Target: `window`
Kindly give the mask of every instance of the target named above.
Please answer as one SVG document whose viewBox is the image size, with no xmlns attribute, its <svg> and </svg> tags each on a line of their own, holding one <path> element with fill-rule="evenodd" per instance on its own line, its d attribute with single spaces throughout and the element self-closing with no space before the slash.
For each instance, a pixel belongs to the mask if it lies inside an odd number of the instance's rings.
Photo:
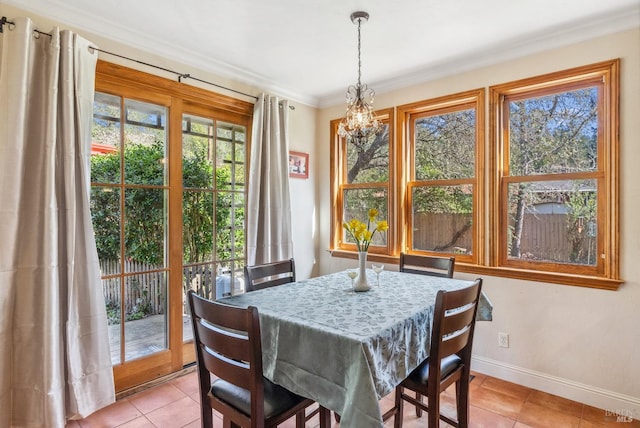
<svg viewBox="0 0 640 428">
<path fill-rule="evenodd" d="M 598 282 L 597 278 L 618 279 L 618 243 L 617 172 L 618 156 L 617 126 L 618 86 L 617 78 L 618 60 L 491 87 L 491 123 L 495 125 L 493 139 L 494 171 L 492 175 L 492 235 L 496 238 L 492 246 L 491 262 L 495 267 L 542 272 L 541 279 L 559 274 L 566 276 L 561 281 L 578 284 L 584 283 L 587 276 L 597 286 L 607 287 L 606 281 Z M 584 277 L 572 279 L 567 275 L 578 275 Z"/>
<path fill-rule="evenodd" d="M 332 148 L 332 193 L 336 208 L 333 214 L 333 248 L 339 250 L 356 251 L 355 241 L 347 234 L 342 225 L 354 218 L 363 221 L 367 220 L 369 209 L 375 209 L 379 211 L 378 219 L 387 221 L 391 224 L 394 217 L 394 192 L 393 187 L 395 170 L 394 165 L 394 146 L 391 138 L 393 134 L 393 110 L 376 112 L 378 118 L 382 123 L 382 131 L 365 141 L 360 142 L 338 137 L 337 132 L 340 120 L 331 121 L 331 130 L 334 141 Z M 369 251 L 373 254 L 390 254 L 393 248 L 392 242 L 393 230 L 374 235 Z"/>
<path fill-rule="evenodd" d="M 398 107 L 398 116 L 407 132 L 404 145 L 408 166 L 406 186 L 406 253 L 456 256 L 457 261 L 476 263 L 481 250 L 479 231 L 482 223 L 480 205 L 482 201 L 483 188 L 479 183 L 483 162 L 484 89 L 472 91 Z"/>
<path fill-rule="evenodd" d="M 396 132 L 389 126 L 383 140 L 379 135 L 360 147 L 335 136 L 339 120 L 331 121 L 332 155 L 332 248 L 339 256 L 356 250 L 340 226 L 352 216 L 365 217 L 365 209 L 372 206 L 387 214 L 390 228 L 386 240 L 377 242 L 378 260 L 395 263 L 400 252 L 431 255 L 455 256 L 457 271 L 590 287 L 616 289 L 619 284 L 618 133 L 619 59 L 489 87 L 489 121 L 485 122 L 485 88 L 398 106 Z M 388 124 L 394 110 L 390 109 L 383 116 Z M 484 132 L 486 122 L 490 126 L 488 140 Z"/>
</svg>

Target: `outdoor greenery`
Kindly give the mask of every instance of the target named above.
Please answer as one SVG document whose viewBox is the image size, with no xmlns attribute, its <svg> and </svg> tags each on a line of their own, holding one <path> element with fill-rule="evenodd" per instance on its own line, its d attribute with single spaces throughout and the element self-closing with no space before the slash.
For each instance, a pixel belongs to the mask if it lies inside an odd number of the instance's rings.
<svg viewBox="0 0 640 428">
<path fill-rule="evenodd" d="M 354 139 L 349 139 L 347 146 L 347 183 L 360 183 L 383 182 L 388 181 L 389 173 L 389 127 L 385 124 L 379 133 L 368 138 Z"/>
<path fill-rule="evenodd" d="M 597 231 L 597 183 L 593 179 L 567 178 L 566 174 L 595 171 L 597 167 L 598 93 L 594 86 L 539 97 L 519 98 L 509 102 L 509 154 L 507 175 L 516 178 L 508 187 L 508 224 L 503 226 L 509 231 L 508 257 L 565 263 L 593 264 L 595 250 L 593 246 Z M 414 160 L 415 174 L 412 178 L 412 213 L 415 220 L 421 214 L 428 214 L 429 221 L 443 221 L 451 228 L 448 237 L 423 249 L 446 252 L 471 251 L 465 245 L 473 218 L 473 186 L 463 182 L 476 178 L 476 116 L 474 108 L 422 116 L 414 121 Z M 361 188 L 350 188 L 345 191 L 345 221 L 366 216 L 366 210 L 373 207 L 379 210 L 383 218 L 387 218 L 388 194 L 386 188 L 389 177 L 389 135 L 386 126 L 383 132 L 366 140 L 348 140 L 347 145 L 347 184 L 370 184 Z M 537 222 L 537 229 L 528 231 L 529 235 L 537 233 L 553 234 L 547 213 L 563 217 L 565 224 L 561 233 L 567 243 L 567 248 L 553 248 L 548 242 L 522 250 L 526 221 Z M 548 239 L 541 235 L 529 240 Z M 531 180 L 531 176 L 541 176 L 540 180 Z"/>
<path fill-rule="evenodd" d="M 423 213 L 432 213 L 450 225 L 458 224 L 442 242 L 433 243 L 429 250 L 440 252 L 470 252 L 471 248 L 460 244 L 472 225 L 473 197 L 473 187 L 468 184 L 451 184 L 445 180 L 466 179 L 473 179 L 475 175 L 476 117 L 473 108 L 449 113 L 430 115 L 415 121 L 415 149 L 414 153 L 415 171 L 415 181 L 423 181 L 429 184 L 415 187 L 412 196 L 414 216 Z M 453 217 L 457 217 L 462 221 L 454 221 Z M 414 224 L 414 229 L 419 226 Z"/>
<path fill-rule="evenodd" d="M 368 218 L 369 209 L 374 209 L 378 212 L 381 219 L 388 219 L 388 192 L 387 188 L 389 177 L 389 127 L 385 124 L 377 135 L 373 135 L 368 138 L 348 139 L 346 147 L 346 157 L 347 183 L 356 184 L 379 183 L 378 187 L 352 188 L 345 191 L 344 198 L 344 221 L 349 222 L 355 219 Z M 386 233 L 380 233 L 373 237 L 372 245 L 386 245 Z M 344 231 L 344 237 L 345 241 L 358 245 L 358 243 L 354 236 Z"/>
<path fill-rule="evenodd" d="M 126 188 L 125 193 L 125 252 L 128 259 L 155 265 L 164 265 L 166 190 L 154 188 Z M 183 206 L 184 248 L 184 259 L 194 262 L 210 259 L 214 250 L 213 193 L 205 192 L 186 191 Z M 94 187 L 91 201 L 93 220 L 99 257 L 105 260 L 120 259 L 120 224 L 119 193 L 115 187 Z M 158 141 L 149 146 L 134 144 L 127 145 L 124 153 L 125 179 L 127 183 L 141 183 L 154 186 L 162 186 L 164 181 L 164 163 L 160 161 L 164 155 L 164 142 Z M 211 162 L 204 156 L 195 154 L 183 160 L 183 171 L 190 187 L 199 188 L 211 188 L 214 172 Z M 93 183 L 109 183 L 120 168 L 120 156 L 118 152 L 91 156 L 91 174 Z M 215 230 L 228 229 L 231 207 L 231 193 L 221 193 L 215 202 Z M 228 257 L 229 245 L 223 232 L 216 240 L 218 251 L 217 257 L 221 259 Z M 229 169 L 215 169 L 216 182 L 220 187 L 230 181 Z"/>
<path fill-rule="evenodd" d="M 133 260 L 158 266 L 164 265 L 165 199 L 165 190 L 157 188 L 125 188 L 124 200 L 126 224 L 124 237 L 126 257 Z M 110 260 L 120 259 L 120 211 L 119 188 L 106 187 L 95 187 L 92 195 L 91 206 L 99 259 Z M 126 183 L 162 186 L 164 182 L 164 164 L 158 160 L 163 158 L 164 144 L 158 141 L 149 146 L 133 144 L 126 146 L 124 157 Z M 120 152 L 113 152 L 91 156 L 91 169 L 92 183 L 111 183 L 115 174 L 120 171 Z"/>
<path fill-rule="evenodd" d="M 597 142 L 598 128 L 597 107 L 598 93 L 595 87 L 509 102 L 509 170 L 509 175 L 526 177 L 531 175 L 554 174 L 594 171 L 597 167 Z M 567 212 L 567 227 L 572 248 L 566 260 L 553 260 L 552 255 L 539 254 L 532 257 L 546 259 L 550 258 L 554 261 L 587 264 L 595 263 L 585 251 L 585 242 L 593 232 L 596 219 L 596 185 L 590 180 L 568 180 L 561 178 L 547 179 L 536 182 L 522 182 L 510 187 L 509 228 L 511 235 L 509 246 L 509 257 L 522 258 L 521 243 L 526 212 L 535 213 L 538 205 L 547 203 L 563 205 Z"/>
<path fill-rule="evenodd" d="M 416 120 L 415 129 L 415 165 L 416 169 L 415 176 L 415 181 L 454 179 L 475 177 L 475 154 L 476 136 L 475 132 L 476 122 L 475 111 L 470 109 L 455 112 L 430 116 Z M 418 204 L 426 209 L 430 205 L 427 200 Z M 452 201 L 454 205 L 461 207 L 460 203 Z"/>
</svg>

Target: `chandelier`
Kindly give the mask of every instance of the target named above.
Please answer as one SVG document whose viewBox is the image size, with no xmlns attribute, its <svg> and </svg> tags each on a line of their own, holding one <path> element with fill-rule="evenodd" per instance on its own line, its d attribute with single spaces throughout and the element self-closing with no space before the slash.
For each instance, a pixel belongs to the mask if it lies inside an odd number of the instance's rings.
<svg viewBox="0 0 640 428">
<path fill-rule="evenodd" d="M 361 24 L 368 21 L 369 17 L 368 13 L 361 11 L 350 14 L 351 21 L 358 26 L 358 80 L 356 85 L 352 85 L 348 87 L 346 95 L 347 111 L 346 117 L 340 123 L 338 129 L 338 135 L 344 138 L 349 138 L 353 141 L 360 142 L 379 132 L 381 127 L 381 123 L 375 116 L 372 109 L 372 106 L 375 93 L 373 89 L 368 88 L 366 84 L 361 84 Z"/>
</svg>

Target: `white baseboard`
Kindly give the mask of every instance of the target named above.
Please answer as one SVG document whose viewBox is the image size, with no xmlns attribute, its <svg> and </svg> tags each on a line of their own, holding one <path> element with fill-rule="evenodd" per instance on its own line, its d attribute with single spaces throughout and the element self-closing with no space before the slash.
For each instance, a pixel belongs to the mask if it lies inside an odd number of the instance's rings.
<svg viewBox="0 0 640 428">
<path fill-rule="evenodd" d="M 484 374 L 572 400 L 598 408 L 632 417 L 635 420 L 640 418 L 640 398 L 626 395 L 607 390 L 558 377 L 479 356 L 472 356 L 472 370 Z"/>
</svg>

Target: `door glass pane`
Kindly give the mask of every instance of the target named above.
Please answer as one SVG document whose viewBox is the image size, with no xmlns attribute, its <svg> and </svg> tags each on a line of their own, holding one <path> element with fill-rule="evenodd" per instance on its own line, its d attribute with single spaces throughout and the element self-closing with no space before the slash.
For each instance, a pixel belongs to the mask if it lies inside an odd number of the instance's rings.
<svg viewBox="0 0 640 428">
<path fill-rule="evenodd" d="M 222 291 L 217 291 L 223 295 L 243 293 L 244 289 L 244 268 L 245 264 L 244 259 L 231 259 L 226 261 L 222 261 L 218 264 L 218 268 L 216 281 L 218 288 L 222 287 Z"/>
<path fill-rule="evenodd" d="M 120 188 L 113 186 L 92 186 L 91 191 L 91 199 L 90 203 L 94 233 L 101 268 L 102 276 L 117 274 L 121 272 L 120 256 L 121 252 L 120 243 L 121 218 L 120 211 Z"/>
<path fill-rule="evenodd" d="M 508 234 L 507 253 L 509 258 L 531 261 L 541 261 L 595 266 L 598 252 L 597 243 L 598 226 L 597 221 L 597 180 L 560 180 L 519 183 L 510 183 L 508 187 L 509 208 L 507 230 Z"/>
<path fill-rule="evenodd" d="M 214 188 L 213 173 L 213 130 L 214 124 L 212 119 L 201 118 L 193 115 L 184 115 L 183 120 L 183 137 L 182 141 L 183 165 L 183 183 L 185 188 L 210 189 Z"/>
<path fill-rule="evenodd" d="M 227 260 L 231 258 L 234 245 L 233 238 L 233 212 L 233 193 L 227 192 L 218 192 L 216 200 L 216 228 L 217 232 L 216 237 L 216 257 L 220 260 Z"/>
<path fill-rule="evenodd" d="M 167 234 L 167 203 L 168 191 L 164 189 L 128 188 L 125 191 L 125 240 L 126 272 L 139 272 L 149 270 L 161 269 L 165 267 L 166 259 L 166 245 L 165 238 Z"/>
<path fill-rule="evenodd" d="M 124 290 L 125 304 L 122 308 L 125 314 L 125 327 L 124 331 L 125 343 L 125 362 L 167 349 L 167 310 L 166 303 L 167 289 L 166 272 L 160 271 L 128 276 L 124 278 L 125 284 Z"/>
<path fill-rule="evenodd" d="M 121 360 L 121 323 L 122 319 L 121 304 L 121 293 L 120 286 L 121 282 L 119 277 L 102 278 L 103 293 L 107 310 L 108 324 L 108 331 L 110 346 L 112 365 L 120 364 Z M 109 270 L 105 270 L 101 260 L 102 273 L 103 277 L 109 274 Z"/>
<path fill-rule="evenodd" d="M 233 250 L 231 254 L 231 258 L 236 259 L 244 259 L 245 253 L 245 193 L 234 193 L 234 201 L 232 214 L 234 233 L 234 241 Z"/>
<path fill-rule="evenodd" d="M 184 286 L 185 290 L 193 290 L 200 296 L 208 299 L 213 300 L 221 296 L 223 290 L 216 290 L 216 276 L 217 272 L 214 263 L 199 263 L 197 264 L 186 265 L 183 269 Z M 216 294 L 220 291 L 220 295 Z"/>
<path fill-rule="evenodd" d="M 164 185 L 168 176 L 166 172 L 167 165 L 166 158 L 166 107 L 132 100 L 125 100 L 126 121 L 125 128 L 125 182 L 129 184 Z"/>
<path fill-rule="evenodd" d="M 116 96 L 97 92 L 94 99 L 94 109 L 92 133 L 91 156 L 91 181 L 95 183 L 118 183 L 120 180 L 120 159 L 121 139 L 121 98 Z"/>
<path fill-rule="evenodd" d="M 472 231 L 473 185 L 459 185 L 457 186 L 433 186 L 415 187 L 412 192 L 413 222 L 413 233 L 412 237 L 413 249 L 438 252 L 460 254 L 472 254 Z"/>
<path fill-rule="evenodd" d="M 189 191 L 185 190 L 183 193 L 183 260 L 186 265 L 213 260 L 214 209 L 213 204 L 214 193 L 206 191 Z"/>
</svg>

